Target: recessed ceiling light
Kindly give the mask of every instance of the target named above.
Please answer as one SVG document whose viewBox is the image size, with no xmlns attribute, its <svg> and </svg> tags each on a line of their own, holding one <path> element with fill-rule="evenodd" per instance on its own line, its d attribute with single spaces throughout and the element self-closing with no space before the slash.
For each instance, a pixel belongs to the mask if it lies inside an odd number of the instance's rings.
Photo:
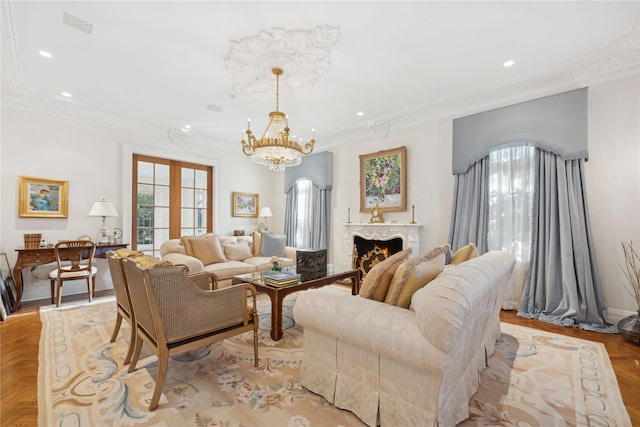
<svg viewBox="0 0 640 427">
<path fill-rule="evenodd" d="M 184 128 L 189 129 L 191 129 L 191 125 L 186 124 L 185 126 L 184 124 Z"/>
<path fill-rule="evenodd" d="M 515 63 L 515 61 L 513 60 L 509 60 L 505 62 L 504 62 L 503 66 L 506 68 L 513 66 Z"/>
<path fill-rule="evenodd" d="M 53 56 L 50 52 L 42 50 L 40 50 L 39 53 L 42 57 L 48 58 L 52 58 Z"/>
<path fill-rule="evenodd" d="M 364 116 L 364 112 L 360 111 L 356 113 L 358 116 Z"/>
<path fill-rule="evenodd" d="M 62 92 L 61 95 L 68 98 L 70 98 L 73 96 L 70 93 L 66 92 Z"/>
</svg>

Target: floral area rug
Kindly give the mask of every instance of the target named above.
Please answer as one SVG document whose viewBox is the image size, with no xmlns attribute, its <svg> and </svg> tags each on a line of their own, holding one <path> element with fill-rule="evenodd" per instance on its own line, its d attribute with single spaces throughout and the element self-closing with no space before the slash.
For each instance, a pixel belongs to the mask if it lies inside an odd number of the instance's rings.
<svg viewBox="0 0 640 427">
<path fill-rule="evenodd" d="M 129 374 L 122 364 L 128 347 L 129 326 L 124 323 L 116 343 L 109 343 L 116 315 L 113 298 L 73 307 L 40 309 L 43 326 L 40 343 L 39 392 L 39 426 L 226 426 L 362 426 L 361 421 L 350 412 L 335 408 L 319 396 L 306 391 L 299 383 L 299 369 L 302 353 L 302 329 L 292 324 L 280 341 L 274 342 L 262 327 L 259 332 L 260 350 L 259 367 L 254 369 L 251 333 L 246 333 L 199 350 L 173 357 L 170 362 L 163 395 L 158 408 L 153 413 L 146 410 L 153 391 L 157 367 L 156 357 L 144 349 L 136 371 Z M 607 353 L 602 344 L 503 323 L 503 333 L 487 369 L 483 371 L 481 387 L 470 403 L 471 418 L 460 425 L 466 426 L 573 426 L 592 425 L 631 426 Z M 261 301 L 259 311 L 268 310 L 269 304 Z M 270 324 L 261 312 L 261 324 Z"/>
</svg>

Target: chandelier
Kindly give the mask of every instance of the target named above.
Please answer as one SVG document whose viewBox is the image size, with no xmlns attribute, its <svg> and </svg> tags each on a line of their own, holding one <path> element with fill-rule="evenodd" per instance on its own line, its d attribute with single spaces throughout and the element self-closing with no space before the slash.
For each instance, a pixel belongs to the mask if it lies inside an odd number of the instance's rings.
<svg viewBox="0 0 640 427">
<path fill-rule="evenodd" d="M 243 130 L 242 147 L 244 154 L 256 163 L 267 166 L 274 171 L 284 171 L 286 167 L 298 166 L 302 160 L 302 156 L 310 154 L 313 150 L 315 142 L 313 128 L 311 139 L 303 145 L 302 138 L 298 141 L 290 138 L 290 129 L 288 125 L 288 116 L 284 113 L 279 111 L 279 77 L 284 73 L 281 68 L 273 67 L 272 72 L 276 77 L 276 111 L 269 112 L 269 122 L 260 140 L 255 137 L 250 128 L 251 120 L 248 120 L 247 131 Z"/>
</svg>

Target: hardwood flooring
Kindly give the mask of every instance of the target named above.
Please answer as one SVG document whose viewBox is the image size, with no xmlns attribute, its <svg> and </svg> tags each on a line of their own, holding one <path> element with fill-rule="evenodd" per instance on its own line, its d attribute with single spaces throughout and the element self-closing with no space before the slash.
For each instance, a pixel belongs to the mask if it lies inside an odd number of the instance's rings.
<svg viewBox="0 0 640 427">
<path fill-rule="evenodd" d="M 18 312 L 10 316 L 6 321 L 0 322 L 0 426 L 15 427 L 38 426 L 37 394 L 37 383 L 39 340 L 41 329 L 41 324 L 38 310 L 40 305 L 49 305 L 48 299 L 37 302 L 26 302 Z M 605 334 L 585 331 L 575 328 L 568 328 L 519 317 L 513 312 L 503 311 L 500 316 L 503 321 L 578 338 L 602 342 L 606 347 L 620 387 L 621 394 L 633 425 L 640 426 L 640 347 L 627 342 L 619 334 Z M 107 295 L 111 292 L 107 291 L 97 296 Z"/>
</svg>

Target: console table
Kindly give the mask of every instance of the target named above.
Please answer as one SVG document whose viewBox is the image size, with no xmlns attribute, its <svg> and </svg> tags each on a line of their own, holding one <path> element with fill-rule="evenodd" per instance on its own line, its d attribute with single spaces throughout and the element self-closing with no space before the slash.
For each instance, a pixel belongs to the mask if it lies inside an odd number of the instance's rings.
<svg viewBox="0 0 640 427">
<path fill-rule="evenodd" d="M 17 248 L 18 256 L 13 272 L 16 289 L 16 302 L 13 312 L 17 311 L 20 307 L 23 290 L 22 277 L 22 271 L 24 268 L 37 266 L 56 262 L 56 258 L 53 245 L 50 247 L 44 247 L 28 249 L 24 248 Z M 128 244 L 117 244 L 96 244 L 95 257 L 102 258 L 106 258 L 106 253 L 110 251 L 128 247 Z"/>
</svg>

